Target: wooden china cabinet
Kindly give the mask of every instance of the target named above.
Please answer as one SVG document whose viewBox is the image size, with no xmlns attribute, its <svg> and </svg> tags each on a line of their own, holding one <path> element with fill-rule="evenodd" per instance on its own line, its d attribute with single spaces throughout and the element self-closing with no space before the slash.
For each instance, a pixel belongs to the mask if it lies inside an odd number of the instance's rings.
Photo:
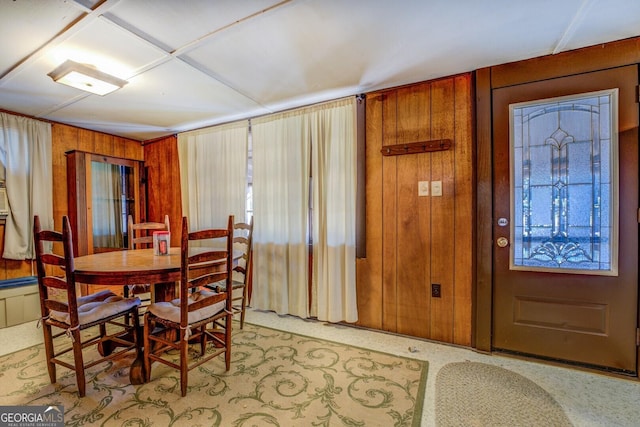
<svg viewBox="0 0 640 427">
<path fill-rule="evenodd" d="M 141 180 L 143 165 L 141 161 L 74 150 L 66 153 L 67 161 L 67 179 L 68 213 L 73 233 L 74 253 L 78 256 L 108 251 L 121 250 L 128 247 L 127 217 L 132 214 L 135 222 L 140 222 L 143 190 Z M 84 285 L 83 294 L 88 291 L 92 292 L 98 289 L 87 289 Z"/>
</svg>

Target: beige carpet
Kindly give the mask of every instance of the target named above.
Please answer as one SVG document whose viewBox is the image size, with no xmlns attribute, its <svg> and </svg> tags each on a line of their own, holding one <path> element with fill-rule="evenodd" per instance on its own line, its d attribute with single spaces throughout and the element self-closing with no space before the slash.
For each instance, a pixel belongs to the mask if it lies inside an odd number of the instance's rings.
<svg viewBox="0 0 640 427">
<path fill-rule="evenodd" d="M 375 426 L 420 426 L 428 366 L 427 362 L 396 356 L 252 325 L 246 323 L 244 330 L 234 330 L 231 371 L 225 372 L 222 356 L 190 372 L 188 394 L 184 399 L 180 396 L 178 372 L 159 364 L 153 366 L 151 383 L 138 386 L 128 385 L 128 365 L 131 359 L 96 366 L 88 371 L 86 398 L 78 399 L 74 373 L 58 367 L 58 382 L 53 385 L 49 383 L 42 344 L 0 358 L 0 405 L 63 405 L 65 413 L 65 424 L 75 426 Z"/>
<path fill-rule="evenodd" d="M 572 426 L 571 422 L 557 402 L 542 388 L 530 380 L 512 371 L 491 365 L 473 362 L 449 363 L 441 368 L 436 378 L 436 426 L 441 427 L 463 426 L 468 427 L 500 426 L 511 427 L 534 426 Z"/>
</svg>

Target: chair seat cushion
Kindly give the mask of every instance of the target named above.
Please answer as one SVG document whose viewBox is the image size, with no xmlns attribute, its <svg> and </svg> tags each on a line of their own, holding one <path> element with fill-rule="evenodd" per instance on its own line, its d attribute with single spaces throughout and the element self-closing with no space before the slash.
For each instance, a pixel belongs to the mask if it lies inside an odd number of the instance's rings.
<svg viewBox="0 0 640 427">
<path fill-rule="evenodd" d="M 226 285 L 224 281 L 220 281 L 213 285 L 206 285 L 207 288 L 211 289 L 216 290 L 219 292 L 225 292 L 226 290 Z M 232 289 L 239 289 L 244 287 L 245 286 L 244 282 L 233 280 L 232 283 Z"/>
<path fill-rule="evenodd" d="M 108 290 L 77 298 L 79 323 L 81 325 L 89 324 L 119 314 L 124 314 L 129 311 L 134 307 L 140 305 L 140 298 L 126 298 L 116 295 L 112 292 Z M 50 311 L 50 318 L 70 325 L 70 316 L 68 312 Z"/>
<path fill-rule="evenodd" d="M 149 284 L 137 284 L 135 285 L 130 285 L 129 290 L 130 294 L 133 295 L 149 293 L 151 292 L 151 285 Z"/>
<path fill-rule="evenodd" d="M 153 303 L 147 307 L 147 310 L 157 317 L 176 323 L 180 324 L 180 298 L 167 302 L 161 302 Z M 224 310 L 227 302 L 223 300 L 213 304 L 188 313 L 188 324 L 192 324 L 211 317 Z M 207 297 L 216 295 L 216 293 L 202 289 L 191 294 L 188 299 L 188 305 Z"/>
<path fill-rule="evenodd" d="M 106 299 L 117 295 L 110 290 L 106 289 L 95 293 L 84 296 L 77 297 L 77 305 L 80 306 L 88 303 L 95 302 L 100 302 Z"/>
</svg>

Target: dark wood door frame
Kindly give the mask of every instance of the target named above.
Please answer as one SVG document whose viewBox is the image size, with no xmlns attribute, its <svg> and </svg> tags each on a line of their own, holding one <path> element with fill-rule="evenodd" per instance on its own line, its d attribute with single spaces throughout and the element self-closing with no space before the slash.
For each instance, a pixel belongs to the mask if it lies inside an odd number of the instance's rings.
<svg viewBox="0 0 640 427">
<path fill-rule="evenodd" d="M 477 209 L 476 224 L 476 282 L 474 292 L 474 309 L 473 346 L 480 351 L 491 352 L 492 310 L 492 287 L 493 279 L 492 268 L 493 246 L 492 225 L 493 221 L 492 202 L 493 195 L 492 166 L 493 135 L 492 128 L 492 90 L 503 87 L 600 70 L 615 67 L 640 63 L 640 37 L 557 54 L 513 63 L 480 69 L 475 72 L 476 106 L 476 145 L 477 149 L 476 190 Z M 640 348 L 637 359 L 640 360 Z"/>
</svg>

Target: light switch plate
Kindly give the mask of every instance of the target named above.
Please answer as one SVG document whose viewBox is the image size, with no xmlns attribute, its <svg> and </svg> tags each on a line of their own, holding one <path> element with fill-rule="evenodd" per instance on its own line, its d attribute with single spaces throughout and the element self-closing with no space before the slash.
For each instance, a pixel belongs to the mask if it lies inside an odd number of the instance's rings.
<svg viewBox="0 0 640 427">
<path fill-rule="evenodd" d="M 431 184 L 431 195 L 435 197 L 436 196 L 442 196 L 442 181 L 432 181 Z"/>
<path fill-rule="evenodd" d="M 419 181 L 418 184 L 418 196 L 429 196 L 429 181 Z"/>
</svg>

